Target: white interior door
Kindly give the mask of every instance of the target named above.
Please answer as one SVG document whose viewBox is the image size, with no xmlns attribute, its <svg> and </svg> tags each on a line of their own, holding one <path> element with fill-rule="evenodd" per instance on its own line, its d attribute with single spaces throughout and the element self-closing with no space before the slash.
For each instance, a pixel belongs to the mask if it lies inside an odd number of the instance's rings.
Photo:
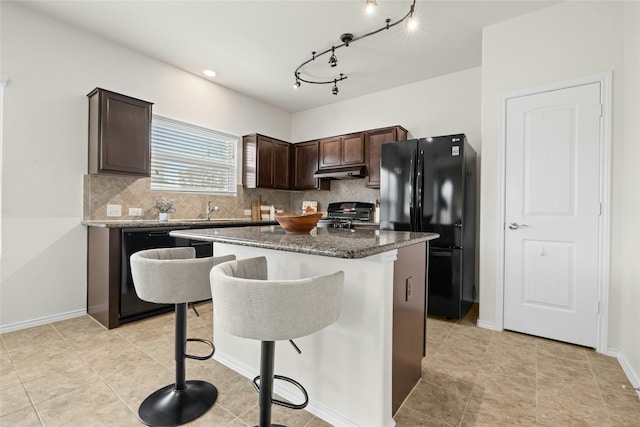
<svg viewBox="0 0 640 427">
<path fill-rule="evenodd" d="M 505 245 L 504 328 L 511 330 L 591 347 L 596 347 L 598 302 L 598 247 L 600 204 L 600 173 L 599 168 L 601 103 L 599 82 L 579 86 L 509 99 L 507 103 L 506 128 Z"/>
</svg>

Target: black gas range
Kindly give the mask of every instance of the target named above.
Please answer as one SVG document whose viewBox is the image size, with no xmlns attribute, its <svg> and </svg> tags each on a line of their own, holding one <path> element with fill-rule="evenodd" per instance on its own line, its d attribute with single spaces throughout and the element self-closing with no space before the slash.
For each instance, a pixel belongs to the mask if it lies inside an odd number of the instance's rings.
<svg viewBox="0 0 640 427">
<path fill-rule="evenodd" d="M 344 228 L 350 229 L 362 224 L 371 224 L 373 220 L 373 214 L 375 207 L 373 203 L 357 202 L 338 202 L 329 204 L 327 210 L 327 216 L 320 219 L 317 225 L 319 227 Z"/>
</svg>

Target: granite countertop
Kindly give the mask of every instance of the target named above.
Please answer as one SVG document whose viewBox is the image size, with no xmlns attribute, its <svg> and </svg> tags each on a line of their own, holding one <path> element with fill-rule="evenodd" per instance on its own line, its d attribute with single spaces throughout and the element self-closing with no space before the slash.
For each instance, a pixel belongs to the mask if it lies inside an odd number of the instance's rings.
<svg viewBox="0 0 640 427">
<path fill-rule="evenodd" d="M 278 250 L 341 258 L 362 258 L 391 250 L 424 242 L 438 238 L 438 233 L 425 233 L 362 229 L 315 228 L 308 234 L 288 234 L 279 226 L 255 226 L 250 227 L 219 228 L 191 230 L 178 230 L 170 232 L 171 236 L 196 240 L 200 240 Z"/>
<path fill-rule="evenodd" d="M 249 218 L 221 218 L 217 219 L 206 220 L 202 219 L 174 219 L 164 222 L 157 220 L 88 220 L 82 221 L 82 225 L 94 227 L 113 228 L 137 228 L 160 227 L 195 226 L 202 227 L 238 226 L 257 225 L 266 225 L 277 224 L 276 220 L 253 220 Z"/>
</svg>

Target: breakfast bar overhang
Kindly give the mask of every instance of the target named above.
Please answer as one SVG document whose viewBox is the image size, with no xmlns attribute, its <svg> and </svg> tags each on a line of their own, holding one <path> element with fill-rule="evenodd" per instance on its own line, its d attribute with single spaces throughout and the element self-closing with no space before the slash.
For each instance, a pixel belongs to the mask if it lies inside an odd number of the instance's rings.
<svg viewBox="0 0 640 427">
<path fill-rule="evenodd" d="M 343 311 L 337 322 L 317 333 L 294 340 L 303 353 L 298 355 L 287 341 L 276 343 L 275 373 L 293 378 L 307 389 L 310 401 L 307 410 L 333 425 L 394 427 L 393 414 L 420 379 L 420 366 L 425 346 L 426 258 L 429 241 L 436 238 L 438 234 L 389 231 L 319 228 L 305 235 L 288 234 L 279 226 L 254 227 L 172 231 L 172 236 L 213 242 L 215 256 L 234 254 L 238 259 L 264 256 L 268 259 L 269 279 L 295 279 L 325 274 L 340 270 L 345 272 Z M 214 323 L 215 360 L 251 379 L 259 372 L 260 342 L 230 336 Z M 276 381 L 275 393 L 293 402 L 301 401 L 298 391 Z"/>
</svg>

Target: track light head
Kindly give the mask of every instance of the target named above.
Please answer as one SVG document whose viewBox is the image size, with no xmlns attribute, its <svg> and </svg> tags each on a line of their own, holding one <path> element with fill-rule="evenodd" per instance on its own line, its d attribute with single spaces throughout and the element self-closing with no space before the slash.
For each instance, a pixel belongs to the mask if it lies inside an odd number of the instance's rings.
<svg viewBox="0 0 640 427">
<path fill-rule="evenodd" d="M 376 0 L 366 0 L 365 3 L 365 10 L 367 14 L 373 14 L 377 5 L 377 4 Z"/>
<path fill-rule="evenodd" d="M 300 81 L 296 81 L 293 86 L 293 89 L 296 90 L 299 88 L 300 88 L 301 84 Z"/>
<path fill-rule="evenodd" d="M 336 56 L 335 55 L 335 47 L 332 47 L 332 54 L 328 62 L 331 67 L 336 67 L 338 61 Z"/>
<path fill-rule="evenodd" d="M 337 85 L 337 80 L 334 80 L 334 86 L 332 90 L 332 94 L 334 95 L 338 95 L 339 91 Z"/>
<path fill-rule="evenodd" d="M 414 6 L 413 3 L 410 9 L 409 15 L 406 21 L 406 26 L 408 30 L 412 31 L 416 29 L 417 27 L 417 22 L 414 16 Z"/>
<path fill-rule="evenodd" d="M 415 30 L 417 27 L 417 22 L 415 18 L 412 15 L 407 19 L 406 24 L 408 30 L 411 31 Z"/>
</svg>

